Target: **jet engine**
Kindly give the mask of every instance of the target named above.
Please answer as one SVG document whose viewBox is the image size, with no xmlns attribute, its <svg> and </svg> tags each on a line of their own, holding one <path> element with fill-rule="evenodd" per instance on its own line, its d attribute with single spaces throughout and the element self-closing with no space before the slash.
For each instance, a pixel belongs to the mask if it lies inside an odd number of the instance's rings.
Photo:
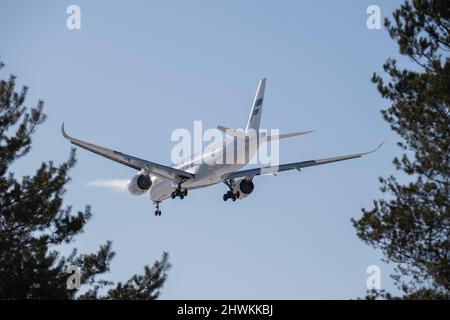
<svg viewBox="0 0 450 320">
<path fill-rule="evenodd" d="M 147 191 L 148 190 L 149 190 L 152 184 L 152 180 L 150 176 L 148 174 L 140 172 L 140 173 L 136 174 L 127 185 L 129 193 L 133 195 L 141 195 Z"/>
<path fill-rule="evenodd" d="M 233 186 L 233 192 L 235 195 L 237 199 L 242 199 L 246 197 L 252 193 L 254 189 L 254 184 L 251 178 L 250 178 L 245 177 L 240 179 L 236 180 Z"/>
</svg>

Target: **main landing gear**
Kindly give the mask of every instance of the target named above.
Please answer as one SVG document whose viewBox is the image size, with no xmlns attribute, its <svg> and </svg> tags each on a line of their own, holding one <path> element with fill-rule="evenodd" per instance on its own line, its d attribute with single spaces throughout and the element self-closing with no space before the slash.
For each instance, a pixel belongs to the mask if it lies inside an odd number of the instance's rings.
<svg viewBox="0 0 450 320">
<path fill-rule="evenodd" d="M 187 189 L 181 190 L 181 188 L 177 188 L 176 190 L 172 192 L 171 197 L 173 199 L 177 198 L 175 197 L 180 197 L 180 199 L 183 199 L 186 195 L 187 197 L 188 191 Z"/>
<path fill-rule="evenodd" d="M 155 201 L 156 207 L 155 213 L 154 211 L 155 216 L 161 216 L 161 211 L 159 207 L 160 202 L 158 200 L 156 203 Z"/>
<path fill-rule="evenodd" d="M 172 192 L 171 197 L 173 199 L 177 198 L 175 197 L 180 197 L 180 199 L 183 199 L 188 194 L 188 190 L 186 189 L 182 190 L 181 187 L 182 182 L 183 184 L 183 180 L 181 180 L 178 184 L 177 189 L 174 189 L 176 190 Z"/>
<path fill-rule="evenodd" d="M 234 194 L 233 189 L 234 180 L 229 180 L 231 181 L 224 180 L 224 183 L 228 186 L 230 190 L 226 193 L 223 196 L 223 200 L 226 201 L 229 199 L 232 199 L 232 201 L 236 201 L 240 196 L 240 195 L 239 191 L 235 192 Z"/>
</svg>

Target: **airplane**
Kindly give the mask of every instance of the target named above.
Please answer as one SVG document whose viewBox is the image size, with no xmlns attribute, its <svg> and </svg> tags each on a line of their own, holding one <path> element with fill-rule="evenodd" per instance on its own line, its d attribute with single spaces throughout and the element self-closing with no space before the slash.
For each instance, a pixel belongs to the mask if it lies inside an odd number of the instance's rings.
<svg viewBox="0 0 450 320">
<path fill-rule="evenodd" d="M 296 132 L 272 135 L 260 132 L 261 117 L 266 81 L 266 77 L 259 82 L 245 130 L 241 131 L 227 128 L 221 125 L 217 126 L 218 130 L 233 138 L 217 143 L 212 149 L 221 151 L 213 154 L 204 151 L 194 155 L 172 166 L 163 165 L 77 139 L 70 136 L 66 133 L 63 122 L 61 127 L 62 135 L 73 144 L 84 149 L 134 169 L 138 171 L 129 182 L 127 186 L 129 193 L 133 195 L 141 195 L 148 192 L 150 200 L 156 205 L 155 216 L 161 216 L 160 203 L 169 198 L 174 199 L 178 197 L 182 199 L 187 196 L 189 190 L 203 188 L 223 182 L 230 189 L 223 196 L 224 202 L 230 199 L 234 201 L 244 199 L 254 191 L 253 178 L 260 175 L 275 175 L 279 172 L 295 169 L 299 171 L 303 168 L 358 158 L 378 150 L 383 142 L 375 149 L 371 151 L 333 157 L 291 163 L 274 166 L 268 166 L 251 169 L 241 170 L 256 153 L 262 144 L 272 140 L 278 140 L 310 133 L 311 131 Z M 211 157 L 215 160 L 221 160 L 232 152 L 231 158 L 237 159 L 235 150 L 247 153 L 243 161 L 228 163 L 224 161 L 211 161 Z M 242 148 L 236 147 L 237 144 L 246 146 Z M 253 143 L 255 148 L 248 147 Z M 207 156 L 209 161 L 203 161 Z M 242 158 L 243 154 L 237 155 Z"/>
</svg>

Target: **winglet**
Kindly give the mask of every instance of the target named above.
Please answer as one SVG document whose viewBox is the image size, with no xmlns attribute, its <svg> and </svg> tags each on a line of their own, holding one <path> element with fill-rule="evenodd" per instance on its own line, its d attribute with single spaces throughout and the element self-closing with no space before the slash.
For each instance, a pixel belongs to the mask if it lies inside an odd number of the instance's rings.
<svg viewBox="0 0 450 320">
<path fill-rule="evenodd" d="M 383 144 L 384 144 L 385 140 L 383 139 L 381 143 L 374 149 L 370 151 L 363 153 L 365 154 L 369 154 L 374 152 L 380 149 Z"/>
<path fill-rule="evenodd" d="M 61 132 L 64 137 L 64 138 L 69 139 L 70 139 L 70 138 L 65 131 L 64 126 L 64 122 L 63 123 L 62 121 Z"/>
</svg>

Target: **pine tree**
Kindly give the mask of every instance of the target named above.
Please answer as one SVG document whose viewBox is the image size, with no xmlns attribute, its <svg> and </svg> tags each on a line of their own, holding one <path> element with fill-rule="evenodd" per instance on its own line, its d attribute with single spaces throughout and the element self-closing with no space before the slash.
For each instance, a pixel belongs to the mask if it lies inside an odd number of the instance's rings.
<svg viewBox="0 0 450 320">
<path fill-rule="evenodd" d="M 65 191 L 64 187 L 70 180 L 68 173 L 75 164 L 75 152 L 73 148 L 67 161 L 57 166 L 51 161 L 43 162 L 32 176 L 16 177 L 10 168 L 17 160 L 27 155 L 32 145 L 32 137 L 39 125 L 43 123 L 46 117 L 43 111 L 44 102 L 40 100 L 34 108 L 25 107 L 27 86 L 16 92 L 16 76 L 10 76 L 8 80 L 0 80 L 0 299 L 156 299 L 166 279 L 170 266 L 167 253 L 151 267 L 145 266 L 143 275 L 135 275 L 123 284 L 119 283 L 114 287 L 113 283 L 98 278 L 109 270 L 110 261 L 115 255 L 109 242 L 101 246 L 95 254 L 79 254 L 75 248 L 69 256 L 61 256 L 57 249 L 59 245 L 72 243 L 76 236 L 80 234 L 92 215 L 89 205 L 74 214 L 71 205 L 65 205 L 63 199 Z M 67 289 L 68 276 L 67 268 L 72 265 L 77 266 L 81 269 L 81 289 Z M 5 65 L 0 63 L 0 72 Z M 101 296 L 100 292 L 107 292 Z"/>
<path fill-rule="evenodd" d="M 363 216 L 359 220 L 351 219 L 360 239 L 376 248 L 381 249 L 386 259 L 396 264 L 396 273 L 392 276 L 404 294 L 402 298 L 414 299 L 425 298 L 450 298 L 450 212 L 449 208 L 450 196 L 450 148 L 449 144 L 450 126 L 449 110 L 450 102 L 450 0 L 416 0 L 405 2 L 393 14 L 393 20 L 385 19 L 385 26 L 393 40 L 397 42 L 401 54 L 409 58 L 416 66 L 412 70 L 400 68 L 394 59 L 388 59 L 383 67 L 387 75 L 386 79 L 376 73 L 371 80 L 376 84 L 381 96 L 391 102 L 390 107 L 382 111 L 384 119 L 401 138 L 399 145 L 403 151 L 403 155 L 393 161 L 396 168 L 404 173 L 409 183 L 401 183 L 393 176 L 386 178 L 380 178 L 382 192 L 386 194 L 386 198 L 374 201 L 374 208 L 363 211 Z M 391 296 L 380 294 L 385 297 Z"/>
</svg>

